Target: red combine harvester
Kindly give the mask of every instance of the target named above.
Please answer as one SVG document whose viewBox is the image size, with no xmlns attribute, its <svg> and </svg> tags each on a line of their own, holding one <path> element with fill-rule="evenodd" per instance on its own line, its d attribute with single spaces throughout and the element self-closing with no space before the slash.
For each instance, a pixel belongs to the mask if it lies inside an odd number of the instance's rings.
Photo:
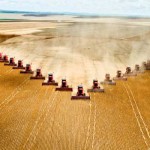
<svg viewBox="0 0 150 150">
<path fill-rule="evenodd" d="M 30 64 L 26 64 L 25 70 L 19 72 L 22 74 L 33 74 L 34 73 L 31 68 L 31 65 Z"/>
<path fill-rule="evenodd" d="M 8 56 L 9 55 L 4 55 L 2 59 L 1 57 L 0 63 L 1 62 L 4 62 L 9 63 Z M 1 56 L 2 57 L 2 53 Z"/>
<path fill-rule="evenodd" d="M 15 68 L 14 66 L 13 69 L 25 69 L 25 66 L 24 68 L 22 60 L 18 60 L 18 64 Z"/>
<path fill-rule="evenodd" d="M 79 99 L 90 99 L 90 96 L 86 96 L 85 92 L 84 94 L 83 86 L 81 84 L 80 86 L 79 84 L 78 89 L 76 96 L 72 96 L 71 98 L 72 100 Z"/>
<path fill-rule="evenodd" d="M 61 87 L 56 88 L 56 91 L 73 91 L 73 89 L 68 86 L 67 83 L 66 79 L 62 79 L 62 83 Z"/>
<path fill-rule="evenodd" d="M 150 60 L 148 60 L 146 64 L 146 70 L 150 70 Z"/>
<path fill-rule="evenodd" d="M 140 68 L 140 67 L 137 63 L 135 66 L 134 73 L 142 73 L 144 70 Z"/>
<path fill-rule="evenodd" d="M 110 74 L 106 74 L 105 76 L 105 80 L 102 82 L 100 83 L 103 84 L 112 85 L 116 85 L 116 81 L 115 83 L 114 81 L 110 79 Z"/>
<path fill-rule="evenodd" d="M 3 64 L 6 66 L 17 66 L 16 62 L 15 64 L 15 59 L 14 58 L 10 58 L 10 59 L 9 63 Z"/>
<path fill-rule="evenodd" d="M 48 81 L 47 82 L 43 82 L 42 85 L 51 85 L 58 86 L 58 83 L 54 81 L 56 80 L 53 80 L 53 74 L 49 74 L 48 77 Z"/>
<path fill-rule="evenodd" d="M 38 79 L 45 80 L 45 77 L 42 75 L 41 70 L 42 69 L 37 69 L 36 71 L 36 75 L 29 78 L 32 79 Z"/>
<path fill-rule="evenodd" d="M 125 76 L 137 76 L 137 74 L 133 72 L 132 72 L 130 67 L 128 67 L 127 66 L 126 71 L 124 75 Z"/>
<path fill-rule="evenodd" d="M 99 85 L 98 84 L 98 80 L 93 80 L 93 84 L 92 88 L 87 90 L 87 92 L 104 92 L 104 89 L 101 89 Z"/>
<path fill-rule="evenodd" d="M 115 80 L 125 80 L 126 82 L 127 78 L 123 76 L 122 75 L 122 74 L 120 70 L 118 70 L 117 73 L 116 77 L 112 78 Z"/>
</svg>

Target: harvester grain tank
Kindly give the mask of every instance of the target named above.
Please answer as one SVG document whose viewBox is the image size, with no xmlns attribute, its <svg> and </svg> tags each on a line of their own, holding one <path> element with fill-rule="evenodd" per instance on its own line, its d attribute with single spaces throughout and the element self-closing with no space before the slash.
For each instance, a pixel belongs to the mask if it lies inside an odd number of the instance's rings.
<svg viewBox="0 0 150 150">
<path fill-rule="evenodd" d="M 93 84 L 92 88 L 87 90 L 87 92 L 104 92 L 104 89 L 101 89 L 98 83 L 98 80 L 93 80 Z"/>
<path fill-rule="evenodd" d="M 62 83 L 61 86 L 56 88 L 56 91 L 73 91 L 73 89 L 67 85 L 67 83 L 66 79 L 62 79 Z"/>
<path fill-rule="evenodd" d="M 106 74 L 105 76 L 105 80 L 102 82 L 100 83 L 103 84 L 112 85 L 116 85 L 116 82 L 110 79 L 110 74 Z"/>
<path fill-rule="evenodd" d="M 127 78 L 123 76 L 121 71 L 119 70 L 118 69 L 116 77 L 112 78 L 115 80 L 125 80 L 126 82 Z"/>
<path fill-rule="evenodd" d="M 18 63 L 16 67 L 13 67 L 13 69 L 25 69 L 25 67 L 23 65 L 23 61 L 22 60 L 18 60 Z"/>
<path fill-rule="evenodd" d="M 83 86 L 81 84 L 80 86 L 79 84 L 78 89 L 76 96 L 72 96 L 71 98 L 72 100 L 81 99 L 87 100 L 90 99 L 90 96 L 86 96 L 85 92 L 84 94 Z"/>
<path fill-rule="evenodd" d="M 6 63 L 3 65 L 8 66 L 17 66 L 16 62 L 15 64 L 15 59 L 14 58 L 10 58 L 9 63 Z"/>
<path fill-rule="evenodd" d="M 130 67 L 128 67 L 127 66 L 126 71 L 124 75 L 125 76 L 137 76 L 137 74 L 133 72 L 132 72 Z"/>
<path fill-rule="evenodd" d="M 36 75 L 31 77 L 30 78 L 30 79 L 34 79 L 45 80 L 45 77 L 42 75 L 41 70 L 42 69 L 37 69 L 36 71 Z"/>
<path fill-rule="evenodd" d="M 47 82 L 43 82 L 42 85 L 51 85 L 58 86 L 58 83 L 54 81 L 56 80 L 53 79 L 53 74 L 49 74 L 48 77 L 48 81 Z"/>
<path fill-rule="evenodd" d="M 25 74 L 33 74 L 34 73 L 31 68 L 31 64 L 26 64 L 25 70 L 21 71 L 20 72 L 20 73 Z"/>
</svg>

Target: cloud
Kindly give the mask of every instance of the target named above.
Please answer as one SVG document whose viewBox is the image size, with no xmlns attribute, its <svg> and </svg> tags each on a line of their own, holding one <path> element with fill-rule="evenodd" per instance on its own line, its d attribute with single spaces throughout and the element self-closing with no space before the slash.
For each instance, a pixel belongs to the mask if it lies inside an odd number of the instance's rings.
<svg viewBox="0 0 150 150">
<path fill-rule="evenodd" d="M 149 13 L 150 7 L 150 1 L 148 0 L 42 0 L 0 0 L 0 9 L 11 10 L 17 10 L 32 11 L 36 11 L 55 12 L 73 12 L 82 13 L 80 12 L 86 13 L 90 13 L 108 15 L 134 15 L 143 15 L 150 16 L 150 11 Z"/>
</svg>

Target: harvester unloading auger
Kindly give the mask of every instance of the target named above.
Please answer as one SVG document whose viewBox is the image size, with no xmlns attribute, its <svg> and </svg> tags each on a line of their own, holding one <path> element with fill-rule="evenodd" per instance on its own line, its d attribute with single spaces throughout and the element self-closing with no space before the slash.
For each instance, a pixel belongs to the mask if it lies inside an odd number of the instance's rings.
<svg viewBox="0 0 150 150">
<path fill-rule="evenodd" d="M 36 71 L 36 75 L 31 77 L 30 78 L 30 79 L 34 79 L 45 80 L 45 77 L 42 75 L 41 70 L 42 69 L 37 69 Z"/>
<path fill-rule="evenodd" d="M 87 90 L 87 92 L 104 92 L 104 89 L 101 89 L 101 88 L 98 83 L 98 80 L 93 80 L 93 84 L 92 88 Z"/>
<path fill-rule="evenodd" d="M 31 65 L 30 64 L 26 64 L 25 70 L 19 72 L 22 74 L 33 74 L 34 72 L 33 70 L 32 72 Z"/>
<path fill-rule="evenodd" d="M 56 88 L 56 91 L 73 91 L 73 89 L 67 85 L 67 83 L 66 79 L 62 79 L 62 85 L 61 86 Z"/>
<path fill-rule="evenodd" d="M 137 74 L 133 72 L 132 72 L 130 67 L 128 67 L 127 66 L 126 71 L 124 75 L 125 77 L 132 76 L 137 76 Z"/>
<path fill-rule="evenodd" d="M 51 85 L 58 86 L 58 83 L 54 81 L 56 80 L 53 79 L 53 74 L 49 74 L 48 77 L 48 81 L 47 82 L 43 82 L 42 85 Z"/>
<path fill-rule="evenodd" d="M 18 60 L 18 62 L 17 66 L 13 67 L 13 69 L 25 69 L 25 67 L 23 65 L 23 61 L 22 60 Z"/>
<path fill-rule="evenodd" d="M 88 99 L 86 100 L 90 99 L 90 96 L 86 96 L 85 92 L 84 94 L 83 86 L 81 84 L 80 86 L 79 84 L 78 89 L 76 96 L 72 96 L 71 99 L 74 100 L 79 99 L 83 99 L 85 100 Z"/>
<path fill-rule="evenodd" d="M 116 85 L 116 82 L 110 79 L 110 74 L 106 74 L 105 76 L 105 80 L 102 82 L 100 83 L 103 84 L 112 85 Z"/>
<path fill-rule="evenodd" d="M 123 76 L 121 71 L 119 70 L 118 69 L 116 77 L 112 78 L 115 80 L 125 80 L 126 82 L 127 78 Z"/>
<path fill-rule="evenodd" d="M 6 63 L 3 65 L 8 66 L 17 66 L 16 62 L 15 64 L 15 59 L 14 58 L 10 58 L 9 63 Z"/>
</svg>

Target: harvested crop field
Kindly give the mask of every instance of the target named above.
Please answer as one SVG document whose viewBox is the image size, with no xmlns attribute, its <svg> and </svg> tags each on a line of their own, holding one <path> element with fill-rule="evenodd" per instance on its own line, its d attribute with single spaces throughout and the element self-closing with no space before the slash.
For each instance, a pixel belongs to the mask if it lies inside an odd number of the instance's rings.
<svg viewBox="0 0 150 150">
<path fill-rule="evenodd" d="M 149 110 L 150 104 L 150 91 L 149 87 L 150 83 L 150 72 L 148 71 L 135 77 L 128 78 L 128 81 L 118 81 L 116 86 L 105 86 L 106 92 L 104 93 L 91 93 L 91 101 L 70 101 L 71 92 L 55 92 L 53 86 L 46 86 L 48 87 L 41 86 L 41 81 L 37 81 L 29 80 L 29 75 L 21 75 L 18 70 L 14 70 L 5 66 L 1 62 L 0 67 L 0 115 L 0 145 L 1 149 L 15 150 L 20 149 L 49 149 L 53 150 L 60 149 L 64 150 L 68 149 L 72 150 L 77 149 L 89 149 L 87 150 L 96 149 L 148 149 L 150 146 L 150 137 L 149 133 L 150 127 L 150 114 Z"/>
<path fill-rule="evenodd" d="M 2 52 L 10 57 L 15 57 L 15 61 L 22 60 L 24 65 L 28 63 L 32 64 L 33 71 L 41 67 L 43 75 L 47 77 L 47 73 L 54 73 L 54 79 L 60 84 L 62 78 L 66 78 L 69 85 L 73 87 L 74 93 L 55 91 L 55 86 L 42 86 L 42 80 L 30 80 L 31 75 L 25 74 L 20 74 L 20 70 L 13 70 L 12 67 L 0 63 L 0 149 L 5 150 L 93 150 L 101 150 L 105 149 L 120 150 L 146 150 L 150 148 L 150 110 L 150 71 L 146 71 L 135 77 L 129 77 L 127 81 L 117 81 L 116 86 L 104 85 L 105 93 L 89 93 L 91 100 L 71 100 L 71 95 L 75 94 L 78 84 L 83 84 L 85 91 L 92 86 L 93 79 L 98 79 L 99 82 L 104 79 L 106 73 L 110 73 L 111 77 L 115 76 L 118 69 L 124 73 L 127 66 L 131 66 L 133 70 L 135 64 L 139 64 L 150 58 L 150 23 L 149 19 L 126 19 L 104 18 L 66 18 L 62 21 L 56 16 L 57 19 L 52 21 L 8 22 L 0 22 L 0 52 Z"/>
</svg>

